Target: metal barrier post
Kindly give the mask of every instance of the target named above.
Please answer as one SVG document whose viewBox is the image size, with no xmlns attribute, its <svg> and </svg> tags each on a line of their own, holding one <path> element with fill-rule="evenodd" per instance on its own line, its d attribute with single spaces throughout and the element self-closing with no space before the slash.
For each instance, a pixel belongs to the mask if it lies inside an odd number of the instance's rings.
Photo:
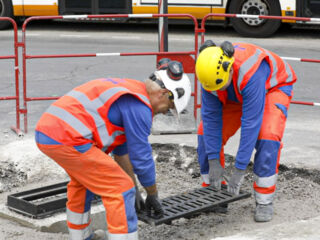
<svg viewBox="0 0 320 240">
<path fill-rule="evenodd" d="M 158 29 L 159 27 L 158 33 L 159 51 L 160 52 L 167 52 L 168 50 L 168 18 L 166 17 L 160 17 L 159 20 Z M 168 0 L 158 0 L 158 13 L 161 14 L 168 14 Z"/>
<path fill-rule="evenodd" d="M 17 25 L 15 21 L 11 18 L 7 17 L 0 17 L 0 21 L 7 21 L 11 22 L 14 32 L 14 55 L 4 56 L 0 56 L 0 60 L 3 59 L 14 59 L 15 82 L 15 96 L 12 96 L 0 97 L 0 100 L 15 100 L 16 104 L 15 103 L 16 113 L 16 124 L 15 126 L 11 126 L 11 130 L 13 130 L 18 136 L 22 136 L 23 134 L 20 129 L 20 109 L 19 88 L 19 69 L 18 48 L 19 46 L 18 41 L 18 36 Z"/>
</svg>

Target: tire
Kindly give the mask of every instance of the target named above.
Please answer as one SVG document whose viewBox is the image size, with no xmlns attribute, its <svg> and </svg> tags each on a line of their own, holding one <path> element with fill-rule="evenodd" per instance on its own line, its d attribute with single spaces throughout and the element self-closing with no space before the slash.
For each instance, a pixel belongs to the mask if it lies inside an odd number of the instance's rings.
<svg viewBox="0 0 320 240">
<path fill-rule="evenodd" d="M 0 17 L 8 17 L 13 18 L 13 8 L 11 0 L 0 0 Z M 5 29 L 13 25 L 8 21 L 0 21 L 0 29 Z"/>
<path fill-rule="evenodd" d="M 268 37 L 275 33 L 279 28 L 281 24 L 281 20 L 265 19 L 235 18 L 231 18 L 230 21 L 234 29 L 241 35 L 247 37 L 257 37 L 259 38 Z M 264 15 L 281 16 L 281 10 L 279 0 L 231 0 L 229 7 L 229 13 L 245 14 L 258 15 Z"/>
</svg>

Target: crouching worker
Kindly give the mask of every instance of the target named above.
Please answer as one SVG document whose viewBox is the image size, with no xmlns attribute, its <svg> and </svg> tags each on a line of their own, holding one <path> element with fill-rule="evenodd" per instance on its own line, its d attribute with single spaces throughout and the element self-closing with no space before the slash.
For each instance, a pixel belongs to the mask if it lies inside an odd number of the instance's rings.
<svg viewBox="0 0 320 240">
<path fill-rule="evenodd" d="M 199 139 L 198 151 L 201 173 L 204 185 L 209 184 L 220 190 L 224 172 L 224 146 L 230 137 L 241 127 L 240 141 L 233 171 L 228 183 L 227 190 L 233 194 L 238 194 L 254 148 L 256 149 L 253 171 L 254 175 L 254 182 L 253 186 L 256 204 L 254 219 L 258 222 L 266 222 L 271 220 L 273 215 L 273 201 L 275 192 L 282 141 L 288 111 L 293 92 L 292 86 L 296 81 L 296 76 L 291 66 L 274 53 L 252 44 L 223 42 L 220 46 L 216 46 L 210 39 L 201 46 L 200 53 L 196 62 L 196 74 L 202 86 L 202 106 L 201 110 L 202 122 L 199 127 L 198 141 Z"/>
<path fill-rule="evenodd" d="M 71 240 L 107 239 L 112 240 L 138 240 L 136 209 L 135 211 L 135 202 L 137 207 L 144 205 L 149 215 L 153 214 L 152 217 L 161 218 L 164 213 L 157 193 L 155 164 L 153 159 L 151 147 L 148 140 L 151 130 L 153 116 L 159 113 L 166 113 L 171 109 L 179 114 L 187 105 L 191 95 L 191 88 L 189 79 L 183 72 L 181 63 L 165 59 L 154 73 L 144 82 L 131 79 L 109 78 L 97 79 L 76 87 L 51 105 L 42 116 L 36 126 L 36 141 L 40 150 L 59 164 L 66 171 L 70 178 L 67 188 L 67 223 Z M 101 231 L 93 232 L 90 225 L 90 203 L 94 194 L 100 196 L 106 211 L 106 220 L 109 231 L 103 231 L 105 236 L 101 236 Z M 147 195 L 145 203 L 135 185 L 135 174 L 146 191 Z M 108 154 L 112 152 L 114 159 Z"/>
</svg>

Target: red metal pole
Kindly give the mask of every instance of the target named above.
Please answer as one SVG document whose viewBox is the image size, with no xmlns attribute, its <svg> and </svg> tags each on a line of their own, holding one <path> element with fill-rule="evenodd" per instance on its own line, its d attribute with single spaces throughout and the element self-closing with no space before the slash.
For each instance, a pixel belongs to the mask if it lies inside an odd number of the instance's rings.
<svg viewBox="0 0 320 240">
<path fill-rule="evenodd" d="M 14 59 L 15 65 L 15 96 L 1 97 L 0 100 L 16 100 L 16 126 L 11 126 L 11 129 L 15 131 L 19 136 L 21 136 L 20 125 L 20 115 L 19 110 L 20 112 L 19 83 L 19 70 L 18 49 L 18 34 L 17 25 L 15 21 L 11 18 L 7 17 L 0 17 L 0 20 L 7 21 L 11 22 L 14 32 L 14 55 L 6 56 L 1 56 L 0 59 Z"/>
</svg>

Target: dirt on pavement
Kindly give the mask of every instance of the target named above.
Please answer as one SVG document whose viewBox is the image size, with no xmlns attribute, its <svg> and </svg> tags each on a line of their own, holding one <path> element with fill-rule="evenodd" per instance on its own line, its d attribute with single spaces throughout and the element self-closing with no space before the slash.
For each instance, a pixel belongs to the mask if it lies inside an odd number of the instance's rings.
<svg viewBox="0 0 320 240">
<path fill-rule="evenodd" d="M 275 214 L 273 220 L 267 223 L 256 223 L 253 219 L 253 213 L 255 204 L 253 194 L 250 198 L 237 201 L 228 205 L 228 214 L 205 213 L 190 219 L 183 218 L 172 221 L 171 225 L 164 224 L 154 227 L 139 221 L 139 239 L 149 240 L 160 239 L 170 240 L 185 239 L 204 240 L 227 236 L 254 229 L 262 229 L 285 222 L 289 223 L 312 218 L 320 215 L 320 172 L 316 170 L 292 168 L 280 164 L 277 187 L 277 192 L 274 204 Z M 32 137 L 23 139 L 15 139 L 8 143 L 0 142 L 0 181 L 1 201 L 6 201 L 7 195 L 31 186 L 44 186 L 53 181 L 65 180 L 67 176 L 61 168 L 51 160 L 44 156 L 36 147 Z M 196 149 L 193 147 L 175 144 L 152 144 L 156 163 L 159 197 L 163 198 L 181 193 L 201 186 L 199 167 L 197 160 Z M 40 239 L 68 239 L 68 234 L 46 233 L 40 232 L 34 229 L 24 227 L 12 221 L 0 218 L 0 239 L 14 239 L 18 240 Z M 252 164 L 250 164 L 241 190 L 252 192 L 253 179 L 252 170 Z M 229 172 L 234 163 L 234 158 L 227 154 L 226 161 L 226 171 Z M 296 229 L 298 237 L 300 229 Z M 269 239 L 276 239 L 271 235 Z"/>
</svg>

